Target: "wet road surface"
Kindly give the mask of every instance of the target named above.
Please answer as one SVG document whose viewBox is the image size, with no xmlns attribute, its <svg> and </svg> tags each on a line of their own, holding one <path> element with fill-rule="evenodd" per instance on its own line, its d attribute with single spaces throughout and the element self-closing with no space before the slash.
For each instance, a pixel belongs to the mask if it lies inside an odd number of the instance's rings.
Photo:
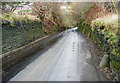
<svg viewBox="0 0 120 83">
<path fill-rule="evenodd" d="M 86 41 L 82 35 L 77 32 L 75 28 L 67 30 L 66 30 L 62 38 L 59 39 L 52 47 L 42 54 L 37 53 L 36 55 L 40 55 L 38 58 L 28 65 L 21 71 L 12 78 L 11 77 L 10 81 L 101 81 L 105 80 L 96 70 L 96 69 L 91 63 L 91 54 L 88 48 L 87 42 Z"/>
</svg>

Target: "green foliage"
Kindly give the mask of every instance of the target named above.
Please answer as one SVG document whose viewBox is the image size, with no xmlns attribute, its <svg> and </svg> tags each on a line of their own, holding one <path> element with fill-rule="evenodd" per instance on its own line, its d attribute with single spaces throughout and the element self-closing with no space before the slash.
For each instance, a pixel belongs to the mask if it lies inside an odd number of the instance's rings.
<svg viewBox="0 0 120 83">
<path fill-rule="evenodd" d="M 120 37 L 119 36 L 117 37 L 113 37 L 107 40 L 110 41 L 113 45 L 113 43 L 117 42 Z"/>
<path fill-rule="evenodd" d="M 17 21 L 20 20 L 16 17 L 12 17 L 12 21 Z"/>
<path fill-rule="evenodd" d="M 110 66 L 112 70 L 113 68 L 115 75 L 116 73 L 119 77 L 120 73 L 120 53 L 116 53 L 116 50 L 118 49 L 113 49 L 112 53 L 115 55 L 111 56 L 110 57 Z M 120 81 L 120 78 L 118 78 L 119 79 Z M 119 49 L 119 51 L 120 51 L 120 50 Z"/>
<path fill-rule="evenodd" d="M 7 14 L 2 17 L 5 19 L 9 19 L 11 17 L 9 16 L 11 15 Z"/>
<path fill-rule="evenodd" d="M 92 26 L 88 26 L 90 25 L 85 23 L 86 22 L 82 19 L 78 22 L 77 26 L 78 25 L 80 31 L 81 31 L 85 34 L 89 34 L 87 35 L 91 34 L 91 36 L 90 36 L 98 46 L 99 49 L 104 53 L 108 53 L 110 58 L 110 65 L 111 69 L 113 69 L 116 75 L 118 75 L 119 78 L 120 76 L 120 47 L 119 43 L 120 37 L 118 33 L 118 35 L 115 33 L 119 32 L 119 30 L 116 26 L 114 27 L 111 25 L 114 23 L 111 23 L 105 24 L 103 20 L 98 20 L 91 23 L 93 24 L 90 24 Z"/>
<path fill-rule="evenodd" d="M 114 60 L 115 56 L 114 57 L 110 57 L 111 61 L 110 62 L 110 67 L 115 70 L 120 70 L 120 61 L 118 61 Z"/>
</svg>

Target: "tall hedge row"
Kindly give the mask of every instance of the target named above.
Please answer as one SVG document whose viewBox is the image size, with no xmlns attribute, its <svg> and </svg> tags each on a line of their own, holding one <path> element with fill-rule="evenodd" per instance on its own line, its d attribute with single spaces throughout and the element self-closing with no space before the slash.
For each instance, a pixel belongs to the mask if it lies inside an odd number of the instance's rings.
<svg viewBox="0 0 120 83">
<path fill-rule="evenodd" d="M 97 45 L 100 51 L 102 51 L 103 55 L 107 53 L 109 56 L 109 66 L 112 72 L 118 81 L 119 79 L 120 81 L 120 37 L 119 33 L 120 31 L 120 27 L 116 26 L 117 27 L 112 27 L 112 25 L 110 24 L 106 24 L 102 21 L 98 21 L 91 24 L 89 24 L 85 23 L 85 20 L 83 19 L 79 19 L 81 20 L 77 23 L 77 27 L 78 26 L 80 31 L 85 34 L 87 35 L 87 37 L 92 39 Z"/>
</svg>

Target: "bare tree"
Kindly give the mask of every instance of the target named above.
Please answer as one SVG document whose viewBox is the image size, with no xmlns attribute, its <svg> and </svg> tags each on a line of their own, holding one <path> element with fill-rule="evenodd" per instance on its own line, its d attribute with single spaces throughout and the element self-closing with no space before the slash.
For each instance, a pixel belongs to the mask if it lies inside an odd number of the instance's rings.
<svg viewBox="0 0 120 83">
<path fill-rule="evenodd" d="M 62 27 L 61 16 L 60 18 L 60 14 L 59 10 L 60 12 L 60 7 L 61 3 L 57 3 L 45 2 L 34 2 L 32 8 L 34 14 L 36 14 L 41 21 L 43 26 L 43 29 L 47 32 L 53 32 L 58 29 L 61 29 L 59 28 L 56 29 L 55 27 Z"/>
<path fill-rule="evenodd" d="M 29 2 L 2 2 L 2 13 L 5 14 L 11 14 L 15 11 L 17 7 L 27 5 L 25 4 L 29 4 Z"/>
</svg>

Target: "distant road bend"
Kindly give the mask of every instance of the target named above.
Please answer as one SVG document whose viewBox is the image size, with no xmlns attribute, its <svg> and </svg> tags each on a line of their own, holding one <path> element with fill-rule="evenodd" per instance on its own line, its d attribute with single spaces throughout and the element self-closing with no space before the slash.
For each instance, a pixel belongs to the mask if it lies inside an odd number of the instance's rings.
<svg viewBox="0 0 120 83">
<path fill-rule="evenodd" d="M 102 81 L 105 79 L 102 79 L 101 75 L 99 75 L 94 66 L 88 62 L 91 60 L 91 54 L 88 48 L 87 42 L 86 41 L 83 36 L 76 31 L 77 28 L 74 28 L 66 30 L 62 38 L 59 39 L 53 46 L 43 53 L 40 56 L 18 73 L 12 78 L 11 77 L 10 81 Z M 40 54 L 38 53 L 37 53 L 38 55 Z"/>
</svg>

